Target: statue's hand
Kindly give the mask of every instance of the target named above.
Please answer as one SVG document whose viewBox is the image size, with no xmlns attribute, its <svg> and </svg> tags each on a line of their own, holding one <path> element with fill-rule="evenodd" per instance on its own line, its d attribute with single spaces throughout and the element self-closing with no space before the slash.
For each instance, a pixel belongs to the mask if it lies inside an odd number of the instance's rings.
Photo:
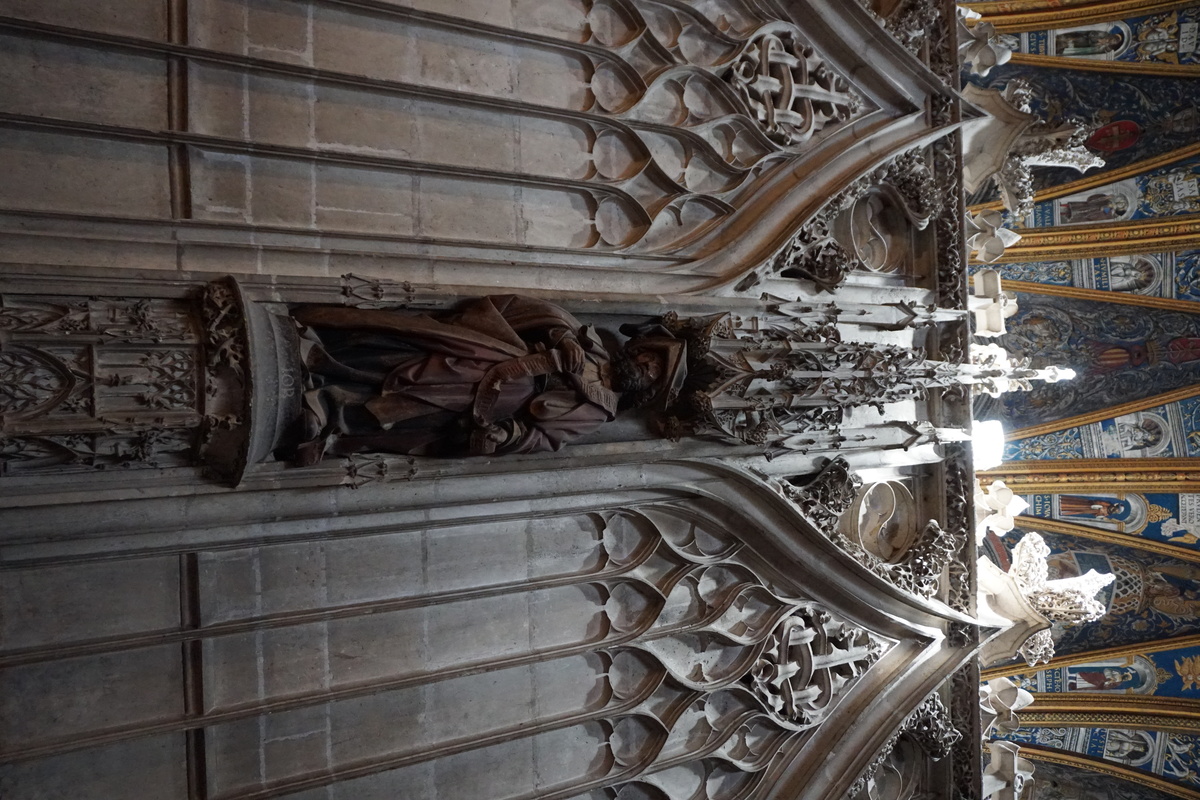
<svg viewBox="0 0 1200 800">
<path fill-rule="evenodd" d="M 507 442 L 510 437 L 510 432 L 498 425 L 494 424 L 486 427 L 485 437 L 486 439 L 499 445 Z"/>
<path fill-rule="evenodd" d="M 585 362 L 585 354 L 583 349 L 578 342 L 572 339 L 565 339 L 559 344 L 557 348 L 560 354 L 562 363 L 565 370 L 575 374 L 580 374 L 583 370 Z"/>
</svg>

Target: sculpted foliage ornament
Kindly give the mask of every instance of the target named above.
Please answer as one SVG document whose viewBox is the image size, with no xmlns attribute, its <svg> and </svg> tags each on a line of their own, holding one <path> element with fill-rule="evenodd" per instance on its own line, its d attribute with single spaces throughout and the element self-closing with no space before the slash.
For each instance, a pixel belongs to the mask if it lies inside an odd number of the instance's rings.
<svg viewBox="0 0 1200 800">
<path fill-rule="evenodd" d="M 877 661 L 885 648 L 865 631 L 835 620 L 825 611 L 799 613 L 782 621 L 769 638 L 748 679 L 752 691 L 775 715 L 790 724 L 808 726 L 818 723 L 827 716 L 831 702 L 840 695 L 845 687 L 859 677 Z"/>
<path fill-rule="evenodd" d="M 906 719 L 856 781 L 847 796 L 852 800 L 872 800 L 877 796 L 873 790 L 880 771 L 891 760 L 903 741 L 908 741 L 920 748 L 928 758 L 937 761 L 950 756 L 956 746 L 963 738 L 963 734 L 955 726 L 950 713 L 940 695 L 935 692 L 925 699 Z"/>
<path fill-rule="evenodd" d="M 779 484 L 780 489 L 819 530 L 873 573 L 905 591 L 922 597 L 931 597 L 937 593 L 947 566 L 958 557 L 966 543 L 962 534 L 947 533 L 936 520 L 930 520 L 909 544 L 887 560 L 868 550 L 860 541 L 843 532 L 842 517 L 854 504 L 860 494 L 861 480 L 852 473 L 846 460 L 839 457 L 829 461 L 814 477 L 803 483 L 794 479 Z M 858 524 L 858 520 L 850 520 L 850 529 Z"/>
<path fill-rule="evenodd" d="M 1001 626 L 1002 630 L 985 648 L 993 651 L 988 657 L 991 662 L 1021 654 L 1031 667 L 1050 661 L 1054 655 L 1054 643 L 1050 628 L 1053 622 L 1075 625 L 1096 621 L 1107 613 L 1107 607 L 1094 596 L 1115 579 L 1115 575 L 1091 570 L 1084 574 L 1068 578 L 1050 579 L 1047 559 L 1052 552 L 1038 533 L 1027 533 L 1013 548 L 1010 568 L 1005 573 L 986 558 L 979 558 L 981 620 Z"/>
<path fill-rule="evenodd" d="M 811 220 L 802 227 L 768 265 L 767 271 L 778 276 L 812 281 L 820 291 L 832 292 L 855 270 L 872 271 L 890 262 L 876 260 L 871 252 L 875 241 L 853 233 L 853 224 L 841 225 L 840 220 L 861 212 L 877 215 L 884 208 L 894 209 L 893 235 L 903 235 L 906 229 L 923 230 L 942 208 L 943 193 L 921 149 L 915 149 L 901 155 L 859 179 L 830 200 Z M 876 218 L 868 228 L 878 234 L 880 221 Z M 838 227 L 849 228 L 852 233 L 834 234 Z M 866 205 L 874 206 L 868 213 Z"/>
</svg>

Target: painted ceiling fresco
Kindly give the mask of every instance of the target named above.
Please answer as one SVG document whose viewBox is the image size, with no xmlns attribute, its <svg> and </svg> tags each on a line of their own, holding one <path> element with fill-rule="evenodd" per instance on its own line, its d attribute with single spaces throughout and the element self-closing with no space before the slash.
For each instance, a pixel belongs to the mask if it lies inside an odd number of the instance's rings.
<svg viewBox="0 0 1200 800">
<path fill-rule="evenodd" d="M 1078 375 L 1074 380 L 1036 386 L 1031 392 L 1011 392 L 998 398 L 981 397 L 976 400 L 976 419 L 1000 419 L 1010 431 L 1089 413 L 1192 385 L 1200 375 L 1200 314 L 1018 292 L 1018 313 L 1007 321 L 1007 333 L 997 341 L 1014 356 L 1028 357 L 1035 368 L 1053 365 L 1072 367 Z M 1114 455 L 1122 455 L 1127 448 L 1121 444 Z"/>
<path fill-rule="evenodd" d="M 1095 60 L 1189 65 L 1200 64 L 1200 50 L 1197 40 L 1200 17 L 1200 5 L 1121 20 L 1058 29 L 1006 34 L 1001 34 L 1001 41 L 1014 52 Z"/>
<path fill-rule="evenodd" d="M 986 267 L 998 271 L 1005 280 L 1108 291 L 1200 302 L 1200 250 L 1190 249 L 1174 253 L 1154 253 L 1031 263 L 1000 263 Z M 973 271 L 985 268 L 977 265 Z"/>
<path fill-rule="evenodd" d="M 1044 532 L 1043 536 L 1052 553 L 1049 559 L 1051 579 L 1079 576 L 1091 569 L 1116 575 L 1116 580 L 1097 595 L 1108 608 L 1107 615 L 1097 622 L 1080 625 L 1064 625 L 1056 623 L 1052 631 L 1057 655 L 1064 656 L 1102 648 L 1142 644 L 1200 632 L 1200 565 L 1169 557 L 1054 532 Z M 983 552 L 1005 570 L 1009 567 L 1011 549 L 1024 533 L 1015 531 L 1002 538 L 989 534 Z"/>
<path fill-rule="evenodd" d="M 1009 64 L 992 70 L 986 78 L 972 77 L 973 81 L 986 88 L 1002 88 L 1012 79 L 1023 79 L 1033 88 L 1034 110 L 1053 124 L 1076 119 L 1097 127 L 1088 142 L 1088 149 L 1105 156 L 1106 170 L 1126 166 L 1138 161 L 1158 156 L 1195 142 L 1200 131 L 1200 96 L 1194 79 L 1061 69 L 1047 69 L 1021 64 Z M 1043 168 L 1034 170 L 1035 188 L 1048 188 L 1084 177 L 1072 168 Z"/>
<path fill-rule="evenodd" d="M 1164 217 L 1200 212 L 1200 157 L 1193 156 L 1135 176 L 1053 200 L 1038 202 L 1030 215 L 1019 223 L 1026 227 L 1058 227 Z"/>
<path fill-rule="evenodd" d="M 1036 762 L 1035 782 L 1026 800 L 1169 800 L 1175 796 L 1110 776 L 1059 764 Z"/>
<path fill-rule="evenodd" d="M 1200 735 L 1113 728 L 1022 727 L 1013 733 L 996 737 L 1016 742 L 1039 745 L 1090 756 L 1171 780 L 1190 788 L 1200 788 Z M 1137 793 L 1130 796 L 1138 799 L 1154 795 L 1142 794 L 1143 790 L 1140 786 Z M 1090 799 L 1096 795 L 1081 795 Z"/>
<path fill-rule="evenodd" d="M 1004 459 L 1008 461 L 1083 459 L 1186 458 L 1200 457 L 1200 397 L 1192 396 L 1178 401 L 1126 413 L 1082 425 L 1013 440 L 1006 445 Z M 1200 386 L 1195 386 L 1196 393 L 1200 393 Z"/>
<path fill-rule="evenodd" d="M 1007 430 L 1060 428 L 1010 441 L 1004 466 L 1020 473 L 1020 461 L 1111 459 L 1114 473 L 1136 473 L 1138 463 L 1153 458 L 1200 458 L 1200 311 L 1121 303 L 1124 296 L 1200 302 L 1200 242 L 1192 248 L 1168 253 L 1149 244 L 1137 255 L 1105 255 L 1102 244 L 1076 258 L 991 265 L 1004 280 L 1113 293 L 1113 301 L 1021 292 L 1017 295 L 1019 311 L 998 343 L 1035 366 L 1066 365 L 1078 371 L 1076 380 L 976 401 L 975 419 L 1002 419 Z M 1010 62 L 970 81 L 997 89 L 1019 78 L 1032 87 L 1034 110 L 1052 125 L 1071 121 L 1091 126 L 1086 148 L 1106 159 L 1106 166 L 1083 174 L 1071 168 L 1034 167 L 1034 183 L 1039 192 L 1088 177 L 1093 188 L 1040 201 L 1026 219 L 1010 221 L 1011 227 L 1071 227 L 1200 214 L 1200 79 L 1151 74 L 1157 68 L 1200 68 L 1200 1 L 1178 9 L 1043 30 L 1004 34 L 1004 42 L 1017 53 L 1111 63 L 1093 71 Z M 1023 493 L 1026 523 L 1031 517 L 1051 548 L 1050 577 L 1068 577 L 1094 569 L 1116 575 L 1100 596 L 1109 613 L 1095 624 L 1054 627 L 1056 665 L 1038 670 L 1013 662 L 1010 676 L 1037 696 L 1053 693 L 1087 694 L 1099 713 L 1130 694 L 1200 706 L 1200 488 L 1180 491 L 1149 483 L 1136 492 L 1078 483 L 1077 488 Z M 1036 761 L 1035 783 L 1023 800 L 1155 800 L 1200 794 L 1200 735 L 1123 728 L 1047 726 L 1026 725 L 1004 738 L 1100 760 L 1118 770 L 1151 775 L 1180 790 L 1171 794 L 1080 766 Z M 1002 538 L 990 534 L 982 552 L 1005 568 L 1022 529 Z M 997 200 L 998 193 L 989 185 L 968 200 L 973 204 Z M 1141 173 L 1105 179 L 1107 172 L 1130 167 Z M 1031 4 L 1017 8 L 1000 3 L 1000 12 L 1029 11 Z M 1048 0 L 1046 8 L 1072 5 Z"/>
<path fill-rule="evenodd" d="M 1023 517 L 1044 521 L 1060 530 L 1065 526 L 1076 529 L 1084 535 L 1092 531 L 1120 534 L 1179 547 L 1184 552 L 1200 553 L 1200 493 L 1104 492 L 1082 487 L 1077 493 L 1037 493 L 1021 495 L 1029 506 L 1023 513 Z"/>
<path fill-rule="evenodd" d="M 1026 689 L 1035 693 L 1062 693 L 1100 695 L 1134 695 L 1184 698 L 1200 700 L 1200 645 L 1191 645 L 1174 649 L 1131 653 L 1068 666 L 1022 673 L 1010 678 Z"/>
</svg>

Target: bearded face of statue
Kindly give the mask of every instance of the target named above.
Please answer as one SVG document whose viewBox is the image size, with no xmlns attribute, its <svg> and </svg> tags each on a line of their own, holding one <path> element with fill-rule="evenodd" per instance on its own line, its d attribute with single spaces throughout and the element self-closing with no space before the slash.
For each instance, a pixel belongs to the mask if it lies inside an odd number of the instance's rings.
<svg viewBox="0 0 1200 800">
<path fill-rule="evenodd" d="M 621 407 L 626 408 L 635 408 L 645 405 L 651 401 L 657 393 L 658 383 L 662 377 L 664 366 L 663 357 L 654 350 L 630 348 L 616 356 L 612 363 L 613 389 L 622 395 Z"/>
</svg>

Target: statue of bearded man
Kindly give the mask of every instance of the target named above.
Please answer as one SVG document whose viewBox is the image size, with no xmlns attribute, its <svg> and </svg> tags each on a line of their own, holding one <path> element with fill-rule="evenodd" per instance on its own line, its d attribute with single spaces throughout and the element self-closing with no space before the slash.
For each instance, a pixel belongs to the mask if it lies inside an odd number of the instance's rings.
<svg viewBox="0 0 1200 800">
<path fill-rule="evenodd" d="M 666 334 L 634 337 L 621 351 L 610 353 L 594 330 L 554 304 L 514 294 L 470 300 L 453 313 L 437 316 L 329 306 L 300 307 L 291 313 L 301 328 L 301 355 L 311 387 L 304 395 L 305 440 L 295 455 L 300 464 L 313 464 L 325 455 L 378 452 L 447 457 L 553 451 L 613 419 L 620 410 L 649 403 L 670 383 L 681 382 L 684 343 Z"/>
</svg>

